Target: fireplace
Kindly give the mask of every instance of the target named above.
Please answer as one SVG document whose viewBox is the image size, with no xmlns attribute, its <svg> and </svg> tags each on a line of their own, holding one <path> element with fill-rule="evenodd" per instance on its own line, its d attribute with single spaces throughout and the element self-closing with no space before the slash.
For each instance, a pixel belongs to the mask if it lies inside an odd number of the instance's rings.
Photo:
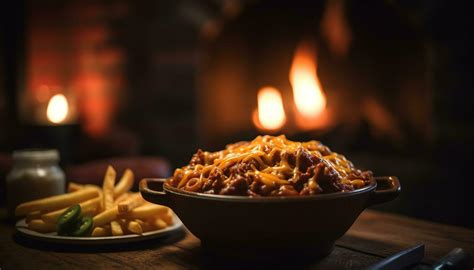
<svg viewBox="0 0 474 270">
<path fill-rule="evenodd" d="M 330 134 L 329 138 L 354 138 L 352 144 L 360 144 L 361 140 L 386 142 L 394 148 L 409 148 L 414 135 L 427 146 L 430 142 L 433 128 L 431 114 L 433 107 L 433 91 L 427 83 L 427 56 L 423 49 L 427 44 L 418 28 L 391 7 L 384 4 L 359 5 L 338 1 L 317 4 L 301 1 L 301 5 L 260 0 L 224 26 L 219 35 L 207 43 L 200 71 L 199 83 L 198 108 L 202 127 L 200 131 L 205 145 L 212 147 L 242 136 L 242 132 L 253 135 L 259 133 L 282 133 L 297 137 L 318 137 Z M 281 124 L 267 129 L 260 121 L 265 113 L 281 118 Z M 277 20 L 280 27 L 271 27 Z M 268 112 L 262 112 L 268 102 Z"/>
</svg>

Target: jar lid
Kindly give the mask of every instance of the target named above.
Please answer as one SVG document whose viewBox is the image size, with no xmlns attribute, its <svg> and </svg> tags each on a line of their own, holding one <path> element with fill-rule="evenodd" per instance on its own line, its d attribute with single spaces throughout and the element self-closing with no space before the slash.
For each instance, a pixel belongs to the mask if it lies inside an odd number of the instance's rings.
<svg viewBox="0 0 474 270">
<path fill-rule="evenodd" d="M 20 150 L 17 150 L 13 152 L 13 160 L 16 161 L 45 161 L 58 162 L 59 160 L 59 152 L 55 149 L 24 149 Z"/>
</svg>

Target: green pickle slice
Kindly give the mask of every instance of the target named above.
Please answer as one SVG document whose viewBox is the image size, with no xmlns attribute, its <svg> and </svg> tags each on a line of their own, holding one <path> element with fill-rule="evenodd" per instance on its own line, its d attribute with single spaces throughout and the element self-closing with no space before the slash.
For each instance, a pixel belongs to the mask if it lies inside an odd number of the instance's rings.
<svg viewBox="0 0 474 270">
<path fill-rule="evenodd" d="M 93 221 L 92 217 L 88 216 L 84 216 L 80 221 L 76 223 L 76 225 L 70 234 L 72 236 L 84 236 L 88 235 L 92 231 L 93 225 Z"/>
<path fill-rule="evenodd" d="M 80 205 L 74 205 L 67 209 L 64 213 L 59 216 L 57 223 L 57 229 L 58 235 L 66 235 L 74 228 L 76 223 L 80 218 L 81 213 L 81 209 Z"/>
</svg>

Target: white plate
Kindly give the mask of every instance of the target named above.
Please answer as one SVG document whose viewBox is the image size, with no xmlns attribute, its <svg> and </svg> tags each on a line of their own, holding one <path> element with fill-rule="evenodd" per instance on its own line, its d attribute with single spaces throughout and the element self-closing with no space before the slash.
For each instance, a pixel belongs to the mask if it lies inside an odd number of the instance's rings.
<svg viewBox="0 0 474 270">
<path fill-rule="evenodd" d="M 82 237 L 60 236 L 55 233 L 40 233 L 28 229 L 25 219 L 19 220 L 16 224 L 16 231 L 20 234 L 28 238 L 50 243 L 61 244 L 99 245 L 108 244 L 116 244 L 136 242 L 164 237 L 177 232 L 183 228 L 183 224 L 175 214 L 174 216 L 173 225 L 160 230 L 146 232 L 141 235 L 134 234 L 119 236 L 90 237 Z"/>
</svg>

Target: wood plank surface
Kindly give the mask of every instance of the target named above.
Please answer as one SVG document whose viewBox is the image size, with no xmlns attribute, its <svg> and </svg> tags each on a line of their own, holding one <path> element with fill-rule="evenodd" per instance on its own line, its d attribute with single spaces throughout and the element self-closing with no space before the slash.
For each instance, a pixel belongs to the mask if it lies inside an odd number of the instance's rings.
<svg viewBox="0 0 474 270">
<path fill-rule="evenodd" d="M 364 252 L 376 254 L 385 257 L 393 253 L 397 250 L 401 250 L 419 244 L 425 244 L 425 257 L 424 262 L 432 264 L 441 258 L 454 248 L 459 247 L 463 248 L 471 254 L 474 254 L 474 230 L 424 221 L 398 215 L 366 210 L 346 234 L 346 235 L 337 242 L 341 246 L 348 246 Z"/>
<path fill-rule="evenodd" d="M 286 261 L 281 258 L 264 262 L 245 262 L 220 258 L 210 255 L 200 247 L 200 241 L 189 232 L 184 232 L 162 240 L 108 247 L 100 246 L 83 248 L 45 245 L 20 237 L 14 233 L 13 225 L 2 222 L 0 226 L 0 269 L 7 269 L 151 269 L 257 269 L 261 268 L 286 269 L 362 269 L 392 254 L 422 242 L 426 245 L 425 260 L 415 269 L 424 269 L 447 253 L 453 248 L 460 247 L 474 254 L 474 230 L 432 223 L 396 215 L 366 210 L 346 234 L 338 240 L 332 253 L 325 258 L 317 260 L 292 260 Z"/>
</svg>

